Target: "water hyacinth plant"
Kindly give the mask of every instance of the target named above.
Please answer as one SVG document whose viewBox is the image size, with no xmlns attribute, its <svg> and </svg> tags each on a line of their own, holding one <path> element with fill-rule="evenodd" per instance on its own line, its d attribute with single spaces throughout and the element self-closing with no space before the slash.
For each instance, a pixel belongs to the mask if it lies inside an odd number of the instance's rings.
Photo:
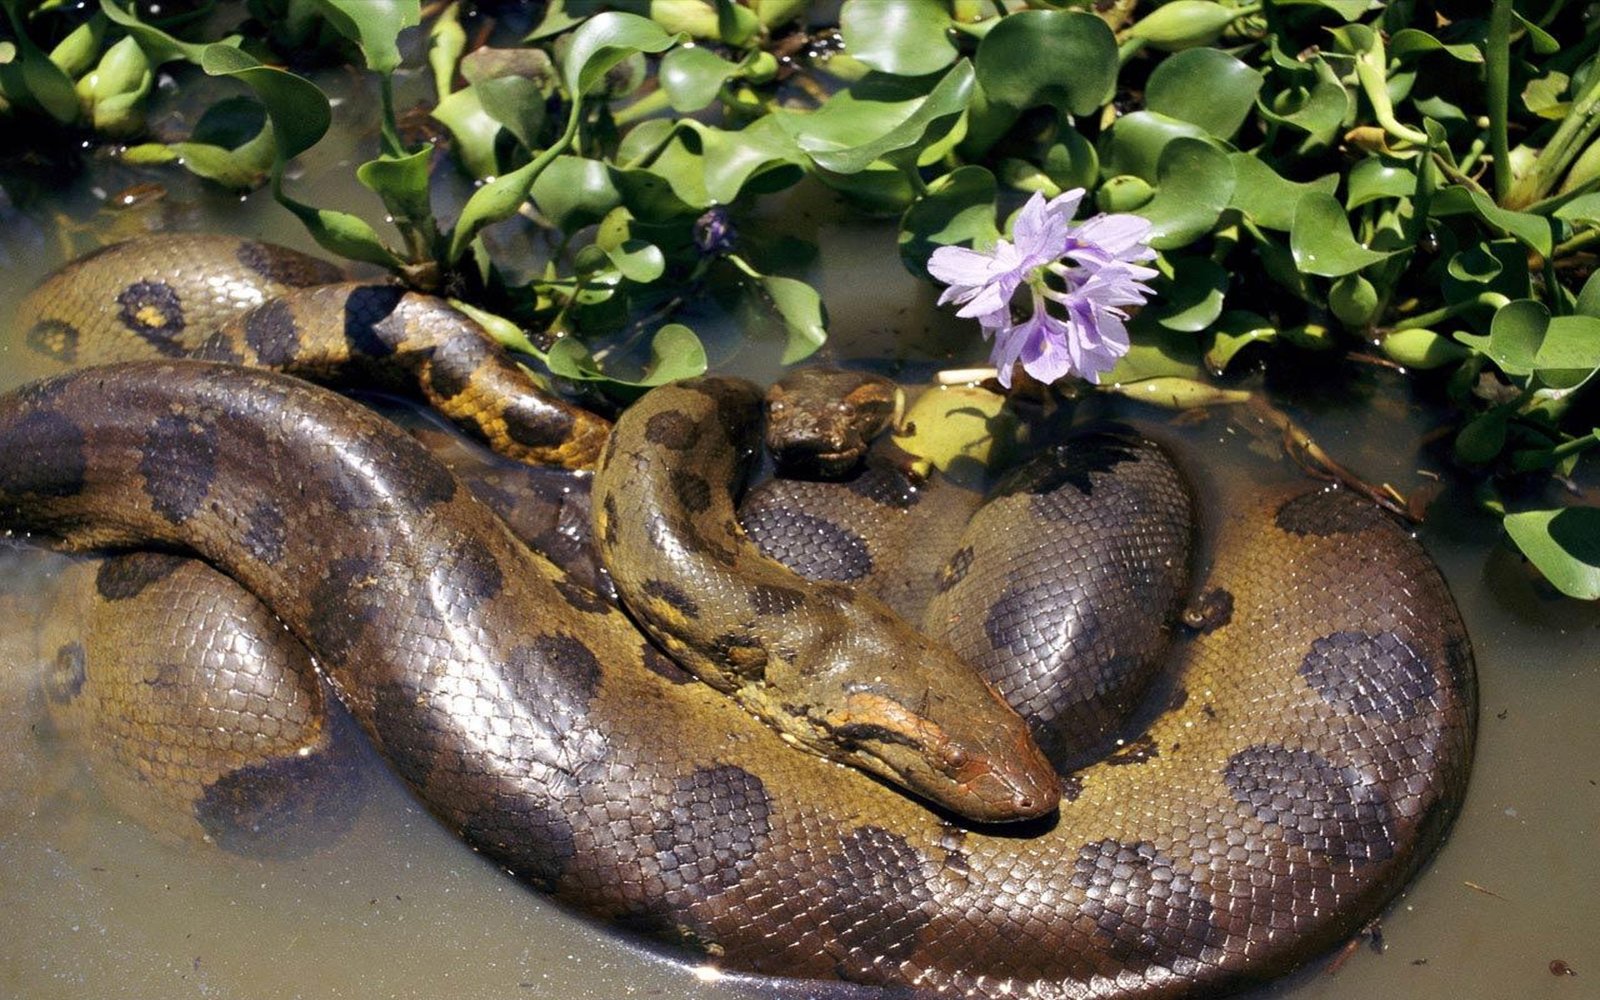
<svg viewBox="0 0 1600 1000">
<path fill-rule="evenodd" d="M 827 338 L 827 316 L 795 241 L 760 240 L 747 222 L 765 198 L 804 183 L 890 221 L 904 266 L 940 283 L 1008 381 L 1015 362 L 1041 382 L 1072 375 L 1124 391 L 1144 379 L 1178 379 L 1173 396 L 1229 397 L 1260 371 L 1292 372 L 1343 361 L 1394 366 L 1449 413 L 1447 462 L 1504 521 L 1507 535 L 1563 593 L 1600 599 L 1600 509 L 1588 464 L 1600 437 L 1592 384 L 1600 363 L 1600 113 L 1599 33 L 1590 30 L 1590 5 L 1544 0 L 1437 3 L 1301 0 L 1072 3 L 1061 0 L 844 0 L 833 19 L 796 0 L 567 0 L 486 8 L 405 0 L 259 0 L 230 4 L 5 1 L 0 31 L 0 115 L 48 122 L 154 171 L 184 168 L 233 189 L 266 184 L 329 251 L 386 267 L 414 286 L 447 292 L 471 306 L 540 371 L 621 399 L 709 364 L 701 317 L 714 310 L 770 341 L 786 364 L 812 354 Z M 300 201 L 286 168 L 322 140 L 332 116 L 326 94 L 293 67 L 346 60 L 368 75 L 382 113 L 373 156 L 356 170 L 378 209 L 356 212 Z M 160 74 L 185 82 L 207 75 L 240 83 L 179 134 L 146 125 L 160 111 Z M 520 224 L 541 233 L 548 250 L 531 270 L 508 263 L 499 234 Z M 476 185 L 460 203 L 441 209 L 439 174 L 446 159 Z M 395 96 L 426 67 L 432 78 L 413 113 Z M 996 223 L 1021 207 L 1008 237 Z"/>
</svg>

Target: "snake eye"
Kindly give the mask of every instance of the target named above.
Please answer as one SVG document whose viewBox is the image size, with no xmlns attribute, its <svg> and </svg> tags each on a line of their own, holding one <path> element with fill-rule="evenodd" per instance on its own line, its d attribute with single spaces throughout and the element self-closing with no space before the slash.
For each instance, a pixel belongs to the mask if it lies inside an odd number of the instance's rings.
<svg viewBox="0 0 1600 1000">
<path fill-rule="evenodd" d="M 952 770 L 961 769 L 967 762 L 967 753 L 959 747 L 951 746 L 944 749 L 942 756 L 945 765 Z"/>
</svg>

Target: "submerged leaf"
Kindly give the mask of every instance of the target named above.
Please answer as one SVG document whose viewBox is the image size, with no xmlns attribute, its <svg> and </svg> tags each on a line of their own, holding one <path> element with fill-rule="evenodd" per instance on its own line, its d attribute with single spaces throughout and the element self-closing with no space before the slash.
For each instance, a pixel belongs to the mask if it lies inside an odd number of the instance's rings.
<svg viewBox="0 0 1600 1000">
<path fill-rule="evenodd" d="M 1517 546 L 1557 589 L 1568 596 L 1583 600 L 1600 599 L 1600 507 L 1570 507 L 1508 514 L 1503 521 L 1508 534 Z"/>
</svg>

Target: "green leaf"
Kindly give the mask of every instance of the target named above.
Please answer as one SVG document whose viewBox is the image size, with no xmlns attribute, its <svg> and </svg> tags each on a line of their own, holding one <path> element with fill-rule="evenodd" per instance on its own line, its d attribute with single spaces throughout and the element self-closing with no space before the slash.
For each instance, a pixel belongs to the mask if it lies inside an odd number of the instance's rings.
<svg viewBox="0 0 1600 1000">
<path fill-rule="evenodd" d="M 1483 193 L 1455 184 L 1444 189 L 1435 196 L 1430 210 L 1433 215 L 1442 216 L 1461 214 L 1474 214 L 1490 225 L 1513 236 L 1535 251 L 1546 257 L 1551 255 L 1554 241 L 1552 221 L 1544 217 L 1501 208 Z"/>
<path fill-rule="evenodd" d="M 641 284 L 653 282 L 665 272 L 665 259 L 659 247 L 642 240 L 630 239 L 618 247 L 605 250 L 606 256 L 622 275 L 629 280 Z"/>
<path fill-rule="evenodd" d="M 1600 599 L 1600 507 L 1571 507 L 1562 509 L 1535 510 L 1506 515 L 1504 524 L 1508 534 L 1517 546 L 1557 589 L 1568 596 L 1583 600 Z"/>
<path fill-rule="evenodd" d="M 545 99 L 540 87 L 534 80 L 522 76 L 508 75 L 479 81 L 470 88 L 476 95 L 483 111 L 508 130 L 525 149 L 534 150 L 538 148 L 538 136 L 545 119 Z"/>
<path fill-rule="evenodd" d="M 468 86 L 450 94 L 436 105 L 430 114 L 450 131 L 454 141 L 452 147 L 471 176 L 479 179 L 496 176 L 500 171 L 495 149 L 496 139 L 502 128 L 501 124 L 484 109 L 475 86 Z"/>
<path fill-rule="evenodd" d="M 1128 35 L 1133 38 L 1141 39 L 1154 48 L 1166 51 L 1179 51 L 1212 44 L 1220 35 L 1242 12 L 1209 0 L 1172 0 L 1147 14 L 1129 28 Z"/>
<path fill-rule="evenodd" d="M 1577 297 L 1574 312 L 1580 315 L 1600 317 L 1600 271 L 1596 271 L 1587 278 Z"/>
<path fill-rule="evenodd" d="M 1152 183 L 1158 182 L 1158 165 L 1167 145 L 1180 137 L 1211 141 L 1209 134 L 1198 126 L 1153 112 L 1140 110 L 1119 118 L 1111 130 L 1109 143 L 1102 162 L 1102 173 L 1107 176 L 1132 175 Z"/>
<path fill-rule="evenodd" d="M 1351 210 L 1382 198 L 1408 198 L 1414 196 L 1417 185 L 1417 177 L 1412 168 L 1379 156 L 1370 156 L 1357 162 L 1348 175 L 1347 184 L 1346 209 Z"/>
<path fill-rule="evenodd" d="M 1454 450 L 1458 459 L 1469 464 L 1480 465 L 1488 463 L 1498 455 L 1505 445 L 1509 410 L 1504 407 L 1498 407 L 1474 418 L 1461 429 L 1454 442 Z"/>
<path fill-rule="evenodd" d="M 1129 350 L 1102 379 L 1102 384 L 1131 383 L 1166 378 L 1197 379 L 1202 376 L 1194 337 L 1190 334 L 1172 331 L 1136 316 L 1131 322 L 1131 345 Z M 1144 392 L 1153 387 L 1146 384 Z"/>
<path fill-rule="evenodd" d="M 1553 213 L 1555 217 L 1579 225 L 1600 226 L 1600 191 L 1579 196 L 1564 204 Z"/>
<path fill-rule="evenodd" d="M 757 295 L 764 307 L 777 315 L 786 330 L 786 344 L 780 363 L 788 365 L 808 357 L 826 341 L 827 311 L 814 287 L 791 278 L 761 274 L 736 254 L 729 254 L 726 259 L 752 280 L 747 284 Z"/>
<path fill-rule="evenodd" d="M 1261 74 L 1227 53 L 1211 48 L 1193 48 L 1164 59 L 1151 73 L 1145 90 L 1145 105 L 1148 110 L 1199 126 L 1217 138 L 1227 140 L 1238 130 L 1254 106 L 1255 98 L 1264 83 Z"/>
<path fill-rule="evenodd" d="M 1228 271 L 1209 258 L 1198 256 L 1185 256 L 1172 261 L 1173 276 L 1161 289 L 1157 301 L 1160 309 L 1155 321 L 1171 330 L 1192 333 L 1207 329 L 1221 314 L 1229 279 Z"/>
<path fill-rule="evenodd" d="M 985 167 L 968 164 L 930 183 L 928 193 L 912 204 L 901 218 L 898 242 L 901 259 L 907 270 L 920 277 L 926 276 L 926 261 L 938 246 L 962 244 L 977 248 L 991 247 L 999 237 L 994 217 L 997 188 L 995 178 Z"/>
<path fill-rule="evenodd" d="M 1397 59 L 1412 55 L 1441 51 L 1460 61 L 1470 63 L 1480 63 L 1484 61 L 1482 52 L 1477 45 L 1468 43 L 1446 44 L 1427 32 L 1414 28 L 1404 28 L 1394 34 L 1389 41 L 1389 53 Z"/>
<path fill-rule="evenodd" d="M 29 100 L 61 124 L 72 124 L 79 118 L 80 106 L 73 82 L 28 35 L 24 21 L 16 2 L 7 2 L 4 9 L 13 28 L 15 53 L 12 61 L 0 65 L 0 91 L 14 101 Z"/>
<path fill-rule="evenodd" d="M 703 345 L 691 329 L 680 324 L 668 324 L 659 329 L 651 340 L 650 357 L 638 379 L 623 378 L 606 373 L 583 344 L 570 336 L 557 341 L 546 355 L 546 363 L 552 372 L 561 377 L 583 381 L 597 381 L 623 387 L 644 388 L 700 375 L 707 369 L 707 359 Z"/>
<path fill-rule="evenodd" d="M 1236 175 L 1236 184 L 1228 207 L 1239 211 L 1263 228 L 1287 232 L 1292 228 L 1295 210 L 1302 196 L 1314 192 L 1332 195 L 1338 186 L 1338 174 L 1329 174 L 1310 182 L 1300 183 L 1287 180 L 1251 153 L 1235 152 L 1227 155 Z"/>
<path fill-rule="evenodd" d="M 832 98 L 817 111 L 809 113 L 777 111 L 772 116 L 802 150 L 822 169 L 843 174 L 857 173 L 884 157 L 921 147 L 944 121 L 960 114 L 966 107 L 973 91 L 974 73 L 971 63 L 963 59 L 948 72 L 923 96 L 910 81 L 872 74 Z"/>
<path fill-rule="evenodd" d="M 1455 339 L 1484 353 L 1506 374 L 1521 377 L 1531 375 L 1550 320 L 1549 310 L 1540 302 L 1530 299 L 1518 299 L 1497 310 L 1491 322 L 1490 335 L 1483 336 L 1457 332 Z"/>
<path fill-rule="evenodd" d="M 434 147 L 425 144 L 420 150 L 402 157 L 381 156 L 358 167 L 356 173 L 358 181 L 379 196 L 398 224 L 429 222 L 433 218 L 429 196 L 429 168 Z"/>
<path fill-rule="evenodd" d="M 990 99 L 1020 109 L 1042 104 L 1059 107 L 1075 115 L 1091 115 L 1112 98 L 1119 64 L 1115 37 L 1105 22 L 1090 14 L 1064 11 L 1026 10 L 1006 16 L 982 39 L 975 56 L 979 83 Z"/>
<path fill-rule="evenodd" d="M 1336 12 L 1347 22 L 1356 20 L 1373 7 L 1376 0 L 1278 0 L 1278 5 L 1283 7 L 1298 6 L 1315 6 Z"/>
<path fill-rule="evenodd" d="M 562 79 L 569 95 L 575 100 L 592 92 L 612 68 L 631 56 L 642 52 L 655 53 L 665 51 L 678 41 L 678 36 L 668 32 L 653 21 L 628 13 L 609 11 L 594 16 L 585 21 L 574 31 L 562 65 Z"/>
<path fill-rule="evenodd" d="M 1570 101 L 1561 100 L 1570 83 L 1570 78 L 1566 74 L 1554 71 L 1545 76 L 1530 80 L 1525 86 L 1521 95 L 1525 104 L 1529 111 L 1541 117 L 1556 120 L 1564 118 L 1570 108 Z"/>
<path fill-rule="evenodd" d="M 948 5 L 940 0 L 847 0 L 839 11 L 840 28 L 848 53 L 874 70 L 904 76 L 921 76 L 940 71 L 954 63 L 959 54 L 950 36 L 951 20 Z"/>
<path fill-rule="evenodd" d="M 1305 273 L 1333 277 L 1352 273 L 1372 264 L 1386 260 L 1401 251 L 1379 252 L 1362 247 L 1353 237 L 1348 219 L 1343 209 L 1332 195 L 1315 192 L 1304 196 L 1298 204 L 1290 234 L 1290 247 L 1296 266 Z"/>
<path fill-rule="evenodd" d="M 1230 310 L 1221 316 L 1213 330 L 1204 354 L 1204 360 L 1209 370 L 1218 375 L 1222 374 L 1236 354 L 1251 343 L 1275 340 L 1278 332 L 1269 320 L 1253 312 L 1242 310 Z"/>
<path fill-rule="evenodd" d="M 120 26 L 135 39 L 153 65 L 160 65 L 170 61 L 181 59 L 196 65 L 200 65 L 206 44 L 184 42 L 157 28 L 140 21 L 135 14 L 124 10 L 109 0 L 100 0 L 100 9 L 110 21 Z M 243 37 L 239 35 L 229 35 L 215 43 L 236 47 Z"/>
<path fill-rule="evenodd" d="M 1186 245 L 1210 230 L 1229 203 L 1235 187 L 1233 167 L 1226 154 L 1206 142 L 1190 138 L 1178 138 L 1168 144 L 1162 152 L 1157 172 L 1157 190 L 1153 199 L 1138 212 L 1153 224 L 1148 244 L 1157 249 L 1169 249 Z"/>
<path fill-rule="evenodd" d="M 562 230 L 569 233 L 598 222 L 621 203 L 622 196 L 613 183 L 607 166 L 603 161 L 570 156 L 559 156 L 534 182 L 530 196 L 540 213 Z"/>
<path fill-rule="evenodd" d="M 284 195 L 280 188 L 274 191 L 277 200 L 297 216 L 319 245 L 340 256 L 393 269 L 401 268 L 406 263 L 389 249 L 371 226 L 360 217 L 346 212 L 318 208 L 299 202 Z"/>
<path fill-rule="evenodd" d="M 1267 121 L 1292 127 L 1306 133 L 1307 138 L 1299 150 L 1304 153 L 1330 144 L 1342 131 L 1344 122 L 1353 107 L 1353 99 L 1336 73 L 1320 55 L 1310 61 L 1316 78 L 1311 88 L 1286 89 L 1274 95 L 1270 106 L 1258 101 L 1258 110 Z"/>
<path fill-rule="evenodd" d="M 265 66 L 242 50 L 219 43 L 207 46 L 201 56 L 201 66 L 208 75 L 233 77 L 248 85 L 262 101 L 272 122 L 281 160 L 286 162 L 315 145 L 326 132 L 331 122 L 331 108 L 325 95 L 311 82 L 287 71 Z"/>
<path fill-rule="evenodd" d="M 1379 346 L 1385 356 L 1403 366 L 1423 370 L 1432 369 L 1463 360 L 1469 354 L 1466 348 L 1431 330 L 1420 328 L 1410 328 L 1389 333 L 1381 339 Z"/>
<path fill-rule="evenodd" d="M 389 75 L 400 65 L 401 57 L 396 40 L 402 30 L 420 24 L 420 0 L 313 0 L 341 34 L 358 44 L 363 53 L 368 70 Z"/>
<path fill-rule="evenodd" d="M 1600 319 L 1583 315 L 1552 317 L 1533 363 L 1539 382 L 1550 389 L 1572 390 L 1589 380 L 1600 367 Z"/>
<path fill-rule="evenodd" d="M 709 49 L 698 46 L 682 46 L 669 51 L 660 64 L 659 80 L 673 110 L 682 114 L 700 110 L 715 100 L 723 85 L 739 72 L 739 67 L 721 58 Z"/>
</svg>

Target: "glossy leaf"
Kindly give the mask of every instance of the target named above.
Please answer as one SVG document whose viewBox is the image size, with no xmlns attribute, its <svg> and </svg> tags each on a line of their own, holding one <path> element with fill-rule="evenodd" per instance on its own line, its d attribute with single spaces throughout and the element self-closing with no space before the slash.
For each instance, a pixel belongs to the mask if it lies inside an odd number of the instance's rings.
<svg viewBox="0 0 1600 1000">
<path fill-rule="evenodd" d="M 192 43 L 181 40 L 154 26 L 144 23 L 132 12 L 123 9 L 110 0 L 100 0 L 100 9 L 107 19 L 123 28 L 130 36 L 134 38 L 154 66 L 180 59 L 196 65 L 200 64 L 206 45 L 201 43 Z M 242 35 L 228 35 L 215 43 L 235 47 L 240 43 Z"/>
<path fill-rule="evenodd" d="M 958 52 L 950 37 L 951 19 L 948 4 L 939 0 L 847 0 L 839 11 L 840 28 L 847 50 L 854 57 L 875 70 L 903 76 L 922 76 L 943 70 L 957 60 Z"/>
<path fill-rule="evenodd" d="M 725 83 L 739 72 L 739 67 L 721 58 L 709 49 L 698 46 L 682 46 L 671 50 L 662 60 L 659 73 L 660 85 L 667 95 L 672 109 L 680 113 L 697 111 L 712 103 Z"/>
<path fill-rule="evenodd" d="M 1241 310 L 1230 310 L 1222 315 L 1214 328 L 1204 354 L 1204 360 L 1209 370 L 1216 374 L 1222 374 L 1236 355 L 1247 346 L 1256 342 L 1266 342 L 1276 339 L 1278 331 L 1266 318 L 1252 312 Z"/>
<path fill-rule="evenodd" d="M 1510 303 L 1496 311 L 1487 337 L 1458 332 L 1455 339 L 1484 353 L 1506 374 L 1522 377 L 1531 375 L 1550 320 L 1549 310 L 1540 302 L 1530 299 L 1522 299 Z"/>
<path fill-rule="evenodd" d="M 201 57 L 201 66 L 211 76 L 230 76 L 248 85 L 262 101 L 273 124 L 281 159 L 286 162 L 315 145 L 326 132 L 331 122 L 331 109 L 325 94 L 311 82 L 287 71 L 262 65 L 255 58 L 236 48 L 221 44 L 206 46 Z"/>
<path fill-rule="evenodd" d="M 1239 211 L 1263 228 L 1287 232 L 1292 228 L 1295 209 L 1303 195 L 1315 192 L 1332 195 L 1340 182 L 1337 174 L 1329 174 L 1310 182 L 1299 183 L 1288 180 L 1252 154 L 1236 152 L 1228 155 L 1237 180 L 1229 206 Z"/>
<path fill-rule="evenodd" d="M 1205 46 L 1215 42 L 1225 28 L 1241 14 L 1238 10 L 1210 0 L 1172 0 L 1145 14 L 1127 30 L 1129 36 L 1143 41 L 1154 48 L 1166 51 L 1187 50 L 1197 46 Z"/>
<path fill-rule="evenodd" d="M 748 286 L 758 299 L 764 309 L 776 315 L 785 329 L 786 343 L 781 359 L 782 364 L 792 364 L 809 356 L 826 341 L 826 310 L 816 290 L 806 283 L 785 277 L 762 274 L 737 255 L 731 254 L 726 258 L 750 280 Z"/>
<path fill-rule="evenodd" d="M 1504 521 L 1506 531 L 1516 545 L 1555 587 L 1567 596 L 1583 600 L 1600 599 L 1600 507 L 1570 507 L 1561 509 L 1539 510 L 1508 514 Z"/>
<path fill-rule="evenodd" d="M 1020 109 L 1042 104 L 1060 107 L 1075 115 L 1090 115 L 1110 100 L 1115 87 L 1118 65 L 1116 40 L 1109 27 L 1096 16 L 1078 12 L 1038 10 L 1023 10 L 1005 17 L 982 39 L 975 56 L 978 78 L 989 99 Z"/>
<path fill-rule="evenodd" d="M 606 256 L 622 275 L 629 280 L 641 284 L 653 282 L 665 272 L 665 259 L 659 247 L 642 240 L 633 239 L 624 242 L 621 246 L 605 250 Z"/>
<path fill-rule="evenodd" d="M 1392 257 L 1397 251 L 1380 252 L 1363 247 L 1353 237 L 1348 219 L 1339 203 L 1331 195 L 1315 192 L 1306 195 L 1299 201 L 1290 234 L 1290 246 L 1296 265 L 1305 273 L 1333 277 L 1349 274 Z"/>
<path fill-rule="evenodd" d="M 635 54 L 662 52 L 677 42 L 677 37 L 649 19 L 622 12 L 608 11 L 594 16 L 583 22 L 574 33 L 561 67 L 563 81 L 569 94 L 574 98 L 594 91 L 613 67 Z"/>
<path fill-rule="evenodd" d="M 563 231 L 572 232 L 597 222 L 621 204 L 621 195 L 613 183 L 607 165 L 602 161 L 571 156 L 562 156 L 556 158 L 534 183 L 530 196 L 540 213 Z"/>
<path fill-rule="evenodd" d="M 1373 156 L 1358 161 L 1352 168 L 1347 176 L 1346 208 L 1350 210 L 1383 198 L 1408 198 L 1415 194 L 1417 186 L 1417 176 L 1410 166 L 1378 156 Z"/>
<path fill-rule="evenodd" d="M 1162 153 L 1158 168 L 1156 196 L 1138 212 L 1153 224 L 1148 244 L 1157 249 L 1169 249 L 1186 245 L 1210 230 L 1229 203 L 1235 187 L 1233 167 L 1226 154 L 1203 141 L 1180 137 L 1168 144 Z"/>
<path fill-rule="evenodd" d="M 1501 208 L 1483 193 L 1456 184 L 1441 191 L 1434 199 L 1431 209 L 1434 215 L 1474 214 L 1490 225 L 1515 237 L 1536 252 L 1548 257 L 1552 252 L 1554 240 L 1550 219 L 1540 216 Z"/>
<path fill-rule="evenodd" d="M 1000 235 L 995 223 L 996 181 L 988 169 L 975 165 L 961 167 L 930 184 L 927 194 L 917 200 L 903 215 L 900 222 L 899 247 L 902 262 L 911 273 L 924 277 L 927 259 L 938 246 L 961 245 L 978 248 L 991 247 Z"/>
<path fill-rule="evenodd" d="M 476 95 L 482 110 L 511 133 L 524 148 L 531 150 L 538 148 L 538 136 L 545 119 L 545 100 L 538 83 L 523 76 L 507 75 L 479 81 L 470 88 Z"/>
<path fill-rule="evenodd" d="M 1228 271 L 1206 257 L 1186 256 L 1173 261 L 1173 276 L 1160 287 L 1156 302 L 1160 310 L 1156 321 L 1170 330 L 1192 333 L 1207 329 L 1221 314 L 1229 279 Z"/>
<path fill-rule="evenodd" d="M 691 329 L 680 324 L 668 324 L 657 331 L 651 341 L 650 358 L 637 378 L 624 378 L 605 372 L 586 347 L 575 338 L 567 337 L 557 341 L 546 355 L 546 363 L 552 372 L 561 377 L 582 381 L 601 381 L 624 387 L 645 388 L 703 374 L 708 366 L 703 345 Z"/>
<path fill-rule="evenodd" d="M 1388 45 L 1389 54 L 1398 59 L 1413 55 L 1435 52 L 1443 52 L 1460 61 L 1470 63 L 1480 63 L 1484 61 L 1481 49 L 1476 45 L 1468 43 L 1444 43 L 1431 34 L 1416 28 L 1405 28 L 1395 33 L 1390 39 Z"/>
<path fill-rule="evenodd" d="M 1211 48 L 1194 48 L 1173 55 L 1157 65 L 1146 84 L 1145 105 L 1148 110 L 1197 125 L 1219 139 L 1228 140 L 1237 132 L 1253 108 L 1256 96 L 1264 83 L 1260 73 L 1225 52 Z"/>
<path fill-rule="evenodd" d="M 430 223 L 433 217 L 429 197 L 429 168 L 434 150 L 432 146 L 424 145 L 422 149 L 401 157 L 381 156 L 358 167 L 356 173 L 358 180 L 382 199 L 391 216 L 399 223 Z"/>
<path fill-rule="evenodd" d="M 1320 55 L 1311 62 L 1316 77 L 1311 86 L 1296 92 L 1282 91 L 1270 103 L 1258 102 L 1258 111 L 1266 120 L 1295 128 L 1308 134 L 1301 146 L 1301 152 L 1328 145 L 1340 134 L 1346 117 L 1352 109 L 1353 99 L 1335 72 Z"/>
<path fill-rule="evenodd" d="M 430 114 L 450 131 L 453 141 L 452 148 L 473 178 L 489 178 L 499 173 L 499 167 L 495 151 L 496 139 L 502 128 L 501 124 L 484 109 L 475 86 L 468 86 L 452 93 L 437 104 Z"/>
<path fill-rule="evenodd" d="M 313 0 L 345 37 L 357 42 L 364 56 L 368 68 L 382 74 L 392 73 L 400 64 L 401 58 L 397 42 L 401 30 L 420 24 L 420 0 Z"/>
<path fill-rule="evenodd" d="M 825 170 L 849 175 L 865 169 L 875 161 L 919 147 L 942 126 L 965 109 L 972 93 L 974 77 L 972 64 L 963 60 L 946 73 L 924 96 L 909 82 L 892 77 L 873 75 L 837 95 L 813 113 L 778 112 L 772 115 L 803 152 Z"/>
<path fill-rule="evenodd" d="M 1102 163 L 1102 173 L 1108 176 L 1133 175 L 1152 183 L 1158 182 L 1158 164 L 1168 144 L 1180 138 L 1210 140 L 1209 134 L 1199 126 L 1150 111 L 1139 111 L 1120 117 L 1112 130 Z"/>
<path fill-rule="evenodd" d="M 0 91 L 19 101 L 30 100 L 51 117 L 62 124 L 70 124 L 78 118 L 80 110 L 78 98 L 72 81 L 29 36 L 16 2 L 7 2 L 4 8 L 15 35 L 13 60 L 0 65 Z"/>
</svg>

